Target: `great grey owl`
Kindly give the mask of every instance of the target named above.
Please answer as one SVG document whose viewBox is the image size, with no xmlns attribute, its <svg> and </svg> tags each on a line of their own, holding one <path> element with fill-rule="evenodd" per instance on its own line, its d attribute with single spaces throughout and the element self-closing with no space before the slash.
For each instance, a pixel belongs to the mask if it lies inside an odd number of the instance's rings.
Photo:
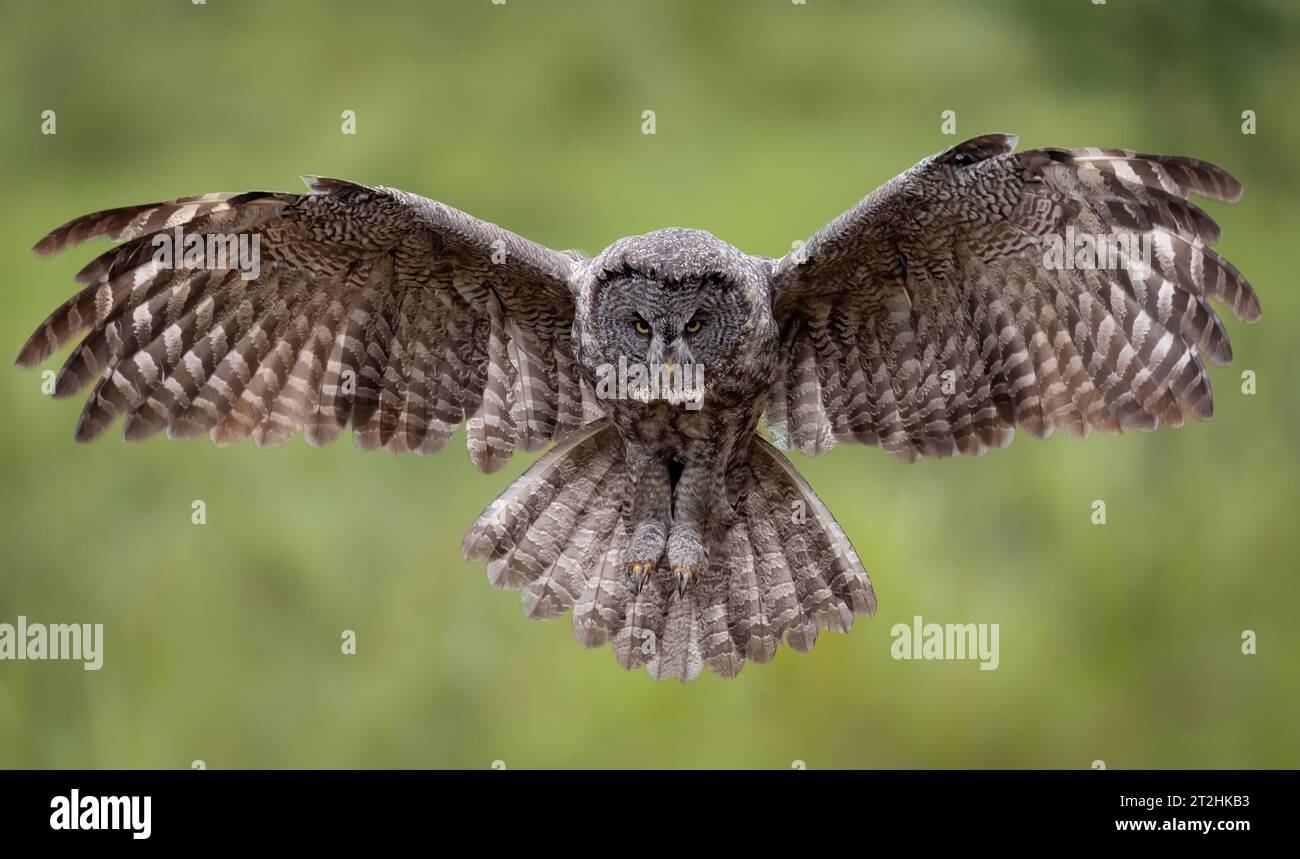
<svg viewBox="0 0 1300 859">
<path fill-rule="evenodd" d="M 1211 389 L 1203 361 L 1228 362 L 1230 342 L 1209 298 L 1250 322 L 1261 313 L 1255 292 L 1234 267 L 1209 248 L 1219 228 L 1188 196 L 1236 202 L 1242 186 L 1224 171 L 1200 160 L 1103 149 L 1014 151 L 1014 136 L 991 134 L 968 140 L 905 171 L 778 260 L 747 254 L 701 230 L 671 229 L 620 239 L 593 258 L 551 250 L 442 204 L 397 190 L 311 177 L 308 193 L 214 194 L 88 214 L 52 232 L 34 247 L 43 256 L 100 235 L 120 244 L 90 262 L 76 278 L 84 286 L 35 331 L 16 361 L 32 367 L 88 328 L 57 376 L 53 395 L 63 398 L 93 384 L 75 435 L 88 442 L 124 414 L 124 438 L 209 436 L 220 446 L 251 436 L 260 447 L 282 444 L 302 426 L 309 444 L 324 445 L 349 426 L 359 447 L 434 454 L 464 421 L 470 459 L 483 472 L 499 468 L 515 449 L 550 449 L 486 509 L 464 538 L 463 555 L 485 563 L 493 586 L 521 588 L 527 615 L 545 619 L 572 610 L 575 636 L 588 647 L 610 642 L 622 666 L 690 680 L 706 665 L 723 677 L 772 658 L 780 641 L 807 651 L 823 628 L 843 632 L 877 605 L 871 581 L 841 528 L 778 447 L 819 456 L 841 441 L 878 445 L 899 459 L 979 453 L 1008 444 L 1017 425 L 1036 436 L 1172 426 L 1211 415 Z"/>
</svg>

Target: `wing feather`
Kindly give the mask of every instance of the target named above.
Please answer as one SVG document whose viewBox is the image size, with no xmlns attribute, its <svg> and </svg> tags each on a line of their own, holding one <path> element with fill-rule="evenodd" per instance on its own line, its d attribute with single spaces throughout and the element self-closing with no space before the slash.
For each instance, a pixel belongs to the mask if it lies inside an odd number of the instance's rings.
<svg viewBox="0 0 1300 859">
<path fill-rule="evenodd" d="M 123 415 L 126 439 L 144 439 L 165 429 L 172 438 L 206 433 L 223 445 L 252 436 L 259 446 L 281 445 L 301 427 L 312 444 L 325 444 L 349 426 L 359 447 L 431 453 L 441 448 L 459 423 L 468 422 L 471 459 L 484 471 L 499 467 L 519 445 L 532 450 L 575 432 L 594 415 L 584 396 L 569 340 L 574 307 L 568 280 L 577 257 L 548 249 L 443 204 L 395 190 L 311 176 L 306 195 L 262 192 L 212 194 L 91 213 L 54 230 L 34 247 L 44 257 L 90 239 L 105 238 L 121 243 L 92 260 L 76 275 L 83 288 L 44 320 L 19 353 L 17 364 L 34 367 L 85 331 L 57 377 L 54 394 L 62 398 L 94 385 L 77 427 L 77 440 L 90 441 Z M 211 246 L 234 236 L 257 248 L 258 261 L 205 257 L 198 267 L 175 264 L 156 253 L 178 230 Z"/>
<path fill-rule="evenodd" d="M 1187 198 L 1192 194 L 1232 203 L 1241 197 L 1242 186 L 1222 169 L 1200 160 L 1111 149 L 1013 151 L 1015 139 L 1008 135 L 983 135 L 930 158 L 880 188 L 773 267 L 773 311 L 784 333 L 765 417 L 775 439 L 815 456 L 841 440 L 878 445 L 906 462 L 925 455 L 977 454 L 1010 442 L 1015 426 L 1041 438 L 1058 428 L 1073 435 L 1175 426 L 1212 415 L 1212 395 L 1204 361 L 1223 365 L 1233 357 L 1227 333 L 1211 299 L 1249 323 L 1260 316 L 1259 300 L 1244 276 L 1209 247 L 1221 234 L 1212 218 Z M 1073 266 L 1076 239 L 1105 250 L 1093 265 Z M 1070 259 L 1053 258 L 1048 251 L 1057 240 Z"/>
</svg>

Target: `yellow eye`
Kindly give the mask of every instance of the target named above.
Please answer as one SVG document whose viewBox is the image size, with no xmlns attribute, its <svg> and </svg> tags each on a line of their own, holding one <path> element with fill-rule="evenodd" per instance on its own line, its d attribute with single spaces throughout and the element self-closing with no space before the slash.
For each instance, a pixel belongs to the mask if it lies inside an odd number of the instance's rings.
<svg viewBox="0 0 1300 859">
<path fill-rule="evenodd" d="M 699 320 L 693 320 L 685 326 L 686 333 L 695 333 L 702 329 L 702 322 Z"/>
<path fill-rule="evenodd" d="M 637 320 L 634 325 L 636 331 L 641 334 L 649 334 L 651 329 L 649 325 L 643 320 Z"/>
</svg>

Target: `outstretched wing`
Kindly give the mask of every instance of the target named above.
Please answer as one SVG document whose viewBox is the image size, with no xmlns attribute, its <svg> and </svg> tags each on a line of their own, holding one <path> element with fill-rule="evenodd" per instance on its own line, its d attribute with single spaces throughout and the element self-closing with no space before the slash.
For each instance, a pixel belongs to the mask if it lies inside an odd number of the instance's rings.
<svg viewBox="0 0 1300 859">
<path fill-rule="evenodd" d="M 1202 359 L 1221 365 L 1232 358 L 1227 333 L 1208 300 L 1214 298 L 1241 319 L 1254 322 L 1261 312 L 1255 292 L 1235 268 L 1208 247 L 1220 236 L 1217 224 L 1187 199 L 1192 193 L 1232 203 L 1240 197 L 1242 187 L 1222 169 L 1198 160 L 1103 149 L 1013 151 L 1015 137 L 986 134 L 924 161 L 878 189 L 774 266 L 773 309 L 784 336 L 765 417 L 774 438 L 814 456 L 841 440 L 878 445 L 907 462 L 921 455 L 975 454 L 1008 444 L 1017 424 L 1039 438 L 1058 428 L 1071 434 L 1180 425 L 1187 414 L 1203 420 L 1212 413 L 1211 389 Z"/>
<path fill-rule="evenodd" d="M 392 189 L 313 177 L 308 195 L 258 192 L 209 195 L 89 214 L 55 230 L 34 247 L 43 256 L 102 235 L 120 244 L 92 261 L 76 277 L 85 286 L 42 324 L 19 353 L 18 365 L 35 366 L 85 329 L 90 329 L 59 372 L 53 394 L 64 398 L 94 383 L 76 430 L 77 441 L 92 440 L 123 414 L 126 439 L 144 439 L 165 428 L 173 438 L 207 433 L 220 445 L 252 436 L 257 445 L 280 445 L 302 427 L 310 444 L 325 445 L 349 425 L 359 447 L 430 453 L 439 450 L 462 421 L 466 421 L 470 457 L 481 470 L 493 471 L 519 446 L 534 450 L 584 424 L 584 397 L 570 341 L 574 301 L 567 283 L 576 256 L 556 252 L 440 203 Z"/>
</svg>

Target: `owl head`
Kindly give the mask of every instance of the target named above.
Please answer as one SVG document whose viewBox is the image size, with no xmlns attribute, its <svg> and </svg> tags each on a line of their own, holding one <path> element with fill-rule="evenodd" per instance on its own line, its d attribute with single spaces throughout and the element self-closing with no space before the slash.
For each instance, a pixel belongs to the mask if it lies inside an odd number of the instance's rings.
<svg viewBox="0 0 1300 859">
<path fill-rule="evenodd" d="M 671 228 L 617 240 L 594 259 L 579 284 L 579 310 L 575 323 L 575 341 L 581 342 L 584 369 L 638 365 L 652 370 L 662 367 L 677 368 L 689 379 L 699 375 L 706 391 L 729 376 L 739 361 L 755 348 L 755 337 L 765 341 L 771 322 L 766 261 L 753 258 L 708 233 L 693 229 Z"/>
</svg>

